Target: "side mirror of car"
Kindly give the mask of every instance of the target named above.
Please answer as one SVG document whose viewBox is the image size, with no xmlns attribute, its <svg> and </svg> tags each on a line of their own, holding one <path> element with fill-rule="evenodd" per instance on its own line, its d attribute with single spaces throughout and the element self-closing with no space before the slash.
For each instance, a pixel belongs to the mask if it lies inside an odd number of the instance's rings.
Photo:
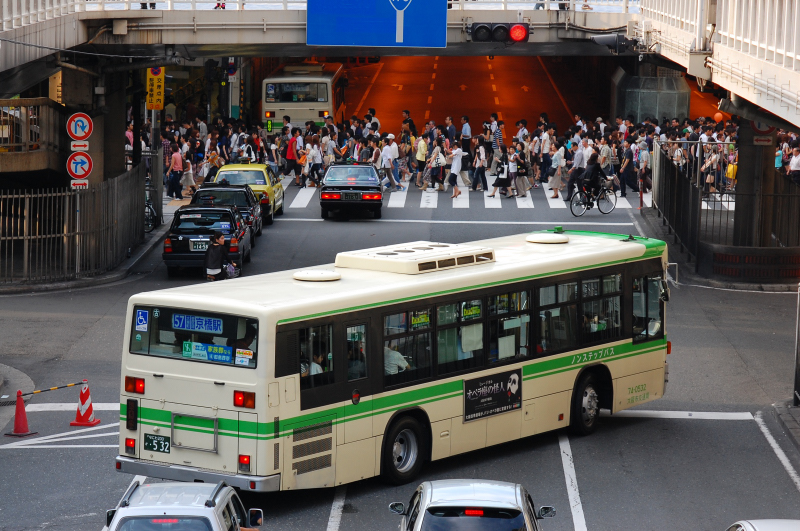
<svg viewBox="0 0 800 531">
<path fill-rule="evenodd" d="M 389 505 L 389 510 L 393 513 L 400 515 L 404 515 L 405 513 L 405 507 L 403 503 L 399 502 L 394 502 Z"/>
<path fill-rule="evenodd" d="M 112 510 L 107 510 L 106 517 L 106 527 L 110 526 L 111 522 L 112 522 L 116 512 L 116 509 L 110 509 Z"/>
<path fill-rule="evenodd" d="M 556 509 L 552 506 L 541 506 L 537 514 L 537 519 L 550 518 L 554 517 L 556 514 Z"/>
<path fill-rule="evenodd" d="M 263 511 L 260 509 L 254 508 L 249 510 L 248 519 L 248 523 L 250 528 L 255 528 L 259 527 L 263 525 Z"/>
</svg>

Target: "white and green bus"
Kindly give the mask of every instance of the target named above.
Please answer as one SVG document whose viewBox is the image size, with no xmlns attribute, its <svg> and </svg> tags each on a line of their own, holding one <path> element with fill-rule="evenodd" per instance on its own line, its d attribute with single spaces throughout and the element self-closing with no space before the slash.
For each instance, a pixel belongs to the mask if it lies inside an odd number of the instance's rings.
<svg viewBox="0 0 800 531">
<path fill-rule="evenodd" d="M 283 116 L 288 115 L 293 125 L 302 129 L 308 120 L 323 126 L 325 117 L 332 116 L 337 123 L 343 122 L 346 117 L 345 90 L 347 81 L 342 63 L 303 63 L 286 65 L 272 76 L 262 81 L 262 120 L 268 133 L 279 132 L 283 124 Z"/>
<path fill-rule="evenodd" d="M 216 482 L 223 479 L 244 490 L 271 491 L 329 487 L 379 475 L 394 483 L 412 482 L 424 463 L 561 428 L 587 435 L 595 429 L 601 407 L 613 413 L 663 397 L 667 379 L 665 319 L 667 249 L 663 241 L 629 236 L 561 230 L 557 229 L 462 244 L 419 242 L 339 253 L 334 264 L 139 294 L 129 300 L 122 357 L 120 454 L 115 465 L 122 472 L 176 480 Z"/>
</svg>

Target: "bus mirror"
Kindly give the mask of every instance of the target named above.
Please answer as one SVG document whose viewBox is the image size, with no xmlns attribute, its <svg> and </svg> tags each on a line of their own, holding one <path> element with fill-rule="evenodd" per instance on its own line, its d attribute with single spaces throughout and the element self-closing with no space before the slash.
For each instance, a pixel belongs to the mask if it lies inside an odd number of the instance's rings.
<svg viewBox="0 0 800 531">
<path fill-rule="evenodd" d="M 670 292 L 669 287 L 667 281 L 662 279 L 661 282 L 661 288 L 660 299 L 664 302 L 668 302 L 670 298 Z"/>
</svg>

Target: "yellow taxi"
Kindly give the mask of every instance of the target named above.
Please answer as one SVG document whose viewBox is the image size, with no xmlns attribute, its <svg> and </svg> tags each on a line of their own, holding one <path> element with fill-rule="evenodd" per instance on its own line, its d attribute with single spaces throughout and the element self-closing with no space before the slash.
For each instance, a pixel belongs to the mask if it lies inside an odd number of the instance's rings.
<svg viewBox="0 0 800 531">
<path fill-rule="evenodd" d="M 232 185 L 249 185 L 261 203 L 261 210 L 264 223 L 268 225 L 272 224 L 276 215 L 282 215 L 284 211 L 284 190 L 280 179 L 269 166 L 262 164 L 240 164 L 228 164 L 220 168 L 213 181 L 218 184 L 224 181 Z"/>
</svg>

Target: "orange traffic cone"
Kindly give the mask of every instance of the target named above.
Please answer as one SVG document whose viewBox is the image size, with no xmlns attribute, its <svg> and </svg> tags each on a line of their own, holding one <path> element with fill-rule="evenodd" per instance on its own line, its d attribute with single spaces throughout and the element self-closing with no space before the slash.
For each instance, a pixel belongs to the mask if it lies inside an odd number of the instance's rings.
<svg viewBox="0 0 800 531">
<path fill-rule="evenodd" d="M 17 394 L 16 407 L 13 431 L 4 435 L 8 437 L 18 437 L 20 438 L 33 435 L 37 433 L 29 430 L 25 407 L 22 395 L 21 390 L 18 390 Z"/>
<path fill-rule="evenodd" d="M 88 381 L 84 378 L 82 388 L 81 388 L 78 408 L 76 412 L 76 417 L 75 421 L 71 422 L 69 426 L 94 426 L 100 423 L 100 419 L 95 419 L 94 416 Z"/>
</svg>

